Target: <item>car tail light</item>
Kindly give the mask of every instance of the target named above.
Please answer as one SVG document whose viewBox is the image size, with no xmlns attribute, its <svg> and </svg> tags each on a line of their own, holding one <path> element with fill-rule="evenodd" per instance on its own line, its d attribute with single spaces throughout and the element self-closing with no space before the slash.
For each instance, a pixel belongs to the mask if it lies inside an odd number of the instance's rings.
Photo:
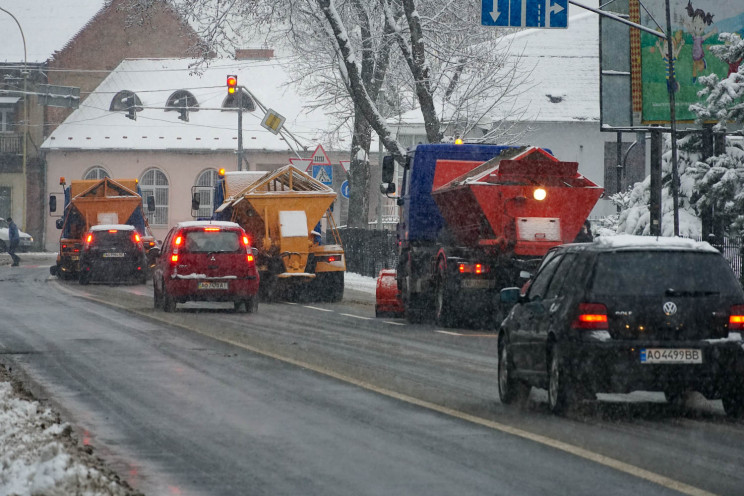
<svg viewBox="0 0 744 496">
<path fill-rule="evenodd" d="M 490 272 L 490 266 L 485 264 L 479 263 L 461 263 L 458 265 L 458 269 L 459 273 L 474 274 L 478 275 L 488 273 Z"/>
<path fill-rule="evenodd" d="M 93 240 L 93 236 L 92 233 L 89 233 L 85 238 L 85 246 L 83 247 L 87 248 L 89 247 Z"/>
<path fill-rule="evenodd" d="M 135 232 L 133 236 L 134 241 L 135 243 L 139 243 L 141 239 L 138 233 Z"/>
<path fill-rule="evenodd" d="M 177 253 L 173 253 L 175 254 L 172 254 L 170 259 L 173 264 L 177 263 L 178 261 L 179 256 Z"/>
<path fill-rule="evenodd" d="M 174 243 L 174 244 L 177 248 L 182 242 L 183 241 L 182 236 L 177 236 Z"/>
<path fill-rule="evenodd" d="M 216 227 L 205 227 L 204 230 L 206 232 L 219 232 L 220 230 L 220 228 Z"/>
<path fill-rule="evenodd" d="M 605 304 L 593 303 L 580 303 L 578 307 L 578 314 L 571 326 L 573 329 L 586 330 L 608 330 L 608 323 L 607 310 Z"/>
<path fill-rule="evenodd" d="M 730 310 L 731 312 L 729 318 L 729 331 L 744 331 L 744 305 L 733 305 Z"/>
<path fill-rule="evenodd" d="M 250 240 L 248 236 L 243 236 L 242 239 L 244 246 L 248 247 L 249 245 L 250 247 Z"/>
<path fill-rule="evenodd" d="M 253 263 L 254 262 L 254 258 L 253 254 L 247 254 L 246 259 L 249 264 Z"/>
</svg>

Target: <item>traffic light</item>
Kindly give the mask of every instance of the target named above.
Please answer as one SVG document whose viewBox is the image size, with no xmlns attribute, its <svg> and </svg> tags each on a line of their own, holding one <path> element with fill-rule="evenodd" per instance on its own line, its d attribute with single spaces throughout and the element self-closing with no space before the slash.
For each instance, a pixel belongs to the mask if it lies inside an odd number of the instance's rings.
<svg viewBox="0 0 744 496">
<path fill-rule="evenodd" d="M 227 78 L 227 82 L 228 94 L 232 95 L 236 93 L 238 83 L 237 76 L 238 75 L 228 75 Z"/>
<path fill-rule="evenodd" d="M 136 120 L 136 104 L 135 99 L 133 94 L 128 96 L 125 100 L 125 104 L 128 112 L 127 117 L 133 120 Z"/>
</svg>

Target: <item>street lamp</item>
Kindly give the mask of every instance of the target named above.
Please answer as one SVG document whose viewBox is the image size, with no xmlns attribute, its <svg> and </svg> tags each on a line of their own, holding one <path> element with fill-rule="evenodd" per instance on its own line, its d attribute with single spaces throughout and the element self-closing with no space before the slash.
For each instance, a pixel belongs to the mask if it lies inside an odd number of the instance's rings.
<svg viewBox="0 0 744 496">
<path fill-rule="evenodd" d="M 16 17 L 10 12 L 0 6 L 0 10 L 10 15 L 17 25 L 20 31 L 23 43 L 24 53 L 23 84 L 24 119 L 23 145 L 22 158 L 23 186 L 22 211 L 22 228 L 26 230 L 26 209 L 27 187 L 27 148 L 28 126 L 28 110 L 27 87 L 28 70 L 27 67 L 27 52 L 25 36 L 21 26 Z"/>
</svg>

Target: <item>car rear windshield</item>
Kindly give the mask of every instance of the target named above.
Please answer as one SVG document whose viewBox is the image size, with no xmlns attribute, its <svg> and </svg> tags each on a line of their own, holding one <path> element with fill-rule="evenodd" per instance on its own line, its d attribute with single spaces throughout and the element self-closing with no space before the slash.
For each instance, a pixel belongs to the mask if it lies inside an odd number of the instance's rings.
<svg viewBox="0 0 744 496">
<path fill-rule="evenodd" d="M 235 231 L 191 231 L 186 233 L 184 248 L 186 252 L 197 253 L 205 253 L 226 252 L 233 253 L 239 251 L 241 247 L 240 242 L 239 233 Z"/>
<path fill-rule="evenodd" d="M 713 253 L 654 251 L 634 251 L 598 254 L 591 291 L 598 295 L 656 295 L 670 292 L 681 295 L 733 295 L 739 293 L 737 280 L 726 260 L 720 255 Z"/>
<path fill-rule="evenodd" d="M 116 232 L 104 231 L 96 231 L 92 233 L 93 237 L 92 244 L 99 247 L 113 247 L 131 244 L 134 235 L 134 231 L 118 230 Z"/>
</svg>

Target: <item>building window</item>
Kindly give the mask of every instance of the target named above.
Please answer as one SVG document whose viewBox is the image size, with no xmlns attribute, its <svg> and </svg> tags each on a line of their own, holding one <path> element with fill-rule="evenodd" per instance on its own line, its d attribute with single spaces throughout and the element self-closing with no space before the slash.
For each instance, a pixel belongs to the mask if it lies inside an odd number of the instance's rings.
<svg viewBox="0 0 744 496">
<path fill-rule="evenodd" d="M 14 131 L 15 109 L 15 105 L 20 99 L 17 97 L 8 97 L 0 96 L 0 133 L 9 133 Z"/>
<path fill-rule="evenodd" d="M 193 94 L 185 90 L 178 90 L 169 96 L 166 106 L 166 111 L 177 110 L 180 108 L 188 108 L 188 111 L 193 112 L 198 111 L 199 104 Z"/>
<path fill-rule="evenodd" d="M 194 193 L 199 195 L 200 205 L 197 215 L 198 218 L 211 218 L 213 213 L 214 189 L 217 182 L 218 174 L 216 170 L 209 169 L 202 172 L 198 177 L 194 189 Z"/>
<path fill-rule="evenodd" d="M 154 168 L 145 171 L 141 177 L 139 184 L 142 195 L 143 205 L 150 225 L 158 225 L 163 226 L 168 225 L 169 184 L 166 175 L 159 169 Z M 154 197 L 155 210 L 150 212 L 147 208 L 147 197 Z"/>
<path fill-rule="evenodd" d="M 109 110 L 112 111 L 127 111 L 130 106 L 129 98 L 134 98 L 135 111 L 139 112 L 143 110 L 143 105 L 141 100 L 134 92 L 127 90 L 121 90 L 112 99 Z"/>
<path fill-rule="evenodd" d="M 86 172 L 83 178 L 85 180 L 99 180 L 105 178 L 111 178 L 110 174 L 102 167 L 98 166 L 94 166 Z"/>
<path fill-rule="evenodd" d="M 256 110 L 256 106 L 255 103 L 247 91 L 243 90 L 241 92 L 241 101 L 242 107 L 244 111 L 252 112 Z M 238 107 L 238 94 L 233 94 L 227 96 L 223 102 L 222 107 L 224 110 L 230 109 L 234 109 Z"/>
<path fill-rule="evenodd" d="M 0 186 L 0 218 L 4 219 L 11 216 L 11 198 L 12 188 L 9 186 Z"/>
</svg>

